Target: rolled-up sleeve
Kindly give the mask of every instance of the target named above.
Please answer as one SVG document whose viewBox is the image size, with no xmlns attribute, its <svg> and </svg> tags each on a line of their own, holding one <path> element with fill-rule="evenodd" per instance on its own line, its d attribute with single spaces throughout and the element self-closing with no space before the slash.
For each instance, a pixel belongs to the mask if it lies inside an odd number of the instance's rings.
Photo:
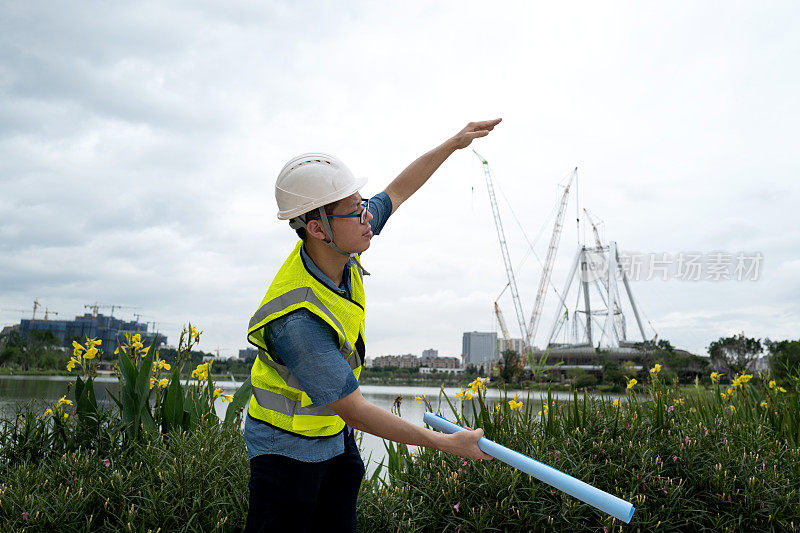
<svg viewBox="0 0 800 533">
<path fill-rule="evenodd" d="M 324 321 L 306 309 L 301 308 L 267 324 L 265 333 L 268 351 L 282 360 L 292 373 L 315 405 L 325 405 L 349 395 L 358 388 L 358 383 L 350 366 L 339 351 L 337 333 Z"/>
</svg>

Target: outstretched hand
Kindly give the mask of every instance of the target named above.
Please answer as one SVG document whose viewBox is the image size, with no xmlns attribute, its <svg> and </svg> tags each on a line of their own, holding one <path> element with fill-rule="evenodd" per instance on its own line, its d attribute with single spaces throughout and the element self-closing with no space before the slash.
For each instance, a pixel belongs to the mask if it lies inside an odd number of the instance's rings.
<svg viewBox="0 0 800 533">
<path fill-rule="evenodd" d="M 486 136 L 495 126 L 501 122 L 502 118 L 498 118 L 493 120 L 475 122 L 471 122 L 453 137 L 456 149 L 463 149 L 470 145 L 473 139 Z"/>
</svg>

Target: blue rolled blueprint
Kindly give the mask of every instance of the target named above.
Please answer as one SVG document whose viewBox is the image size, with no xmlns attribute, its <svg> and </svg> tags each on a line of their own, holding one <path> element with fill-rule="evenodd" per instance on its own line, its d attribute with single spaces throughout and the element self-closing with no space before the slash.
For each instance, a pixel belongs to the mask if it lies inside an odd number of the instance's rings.
<svg viewBox="0 0 800 533">
<path fill-rule="evenodd" d="M 482 437 L 477 442 L 478 447 L 485 453 L 542 481 L 628 524 L 636 510 L 632 504 L 529 457 Z M 440 431 L 448 434 L 463 430 L 464 428 L 440 416 L 430 412 L 426 412 L 423 417 L 426 424 Z"/>
</svg>

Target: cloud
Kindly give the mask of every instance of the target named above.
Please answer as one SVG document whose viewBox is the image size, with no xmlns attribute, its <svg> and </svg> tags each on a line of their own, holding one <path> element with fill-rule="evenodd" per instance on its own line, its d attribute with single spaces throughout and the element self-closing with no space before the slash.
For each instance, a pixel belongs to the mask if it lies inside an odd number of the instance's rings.
<svg viewBox="0 0 800 533">
<path fill-rule="evenodd" d="M 358 175 L 371 178 L 365 192 L 374 195 L 416 157 L 440 143 L 468 121 L 502 115 L 504 123 L 474 146 L 491 162 L 508 244 L 526 316 L 532 310 L 560 191 L 558 185 L 578 166 L 551 283 L 561 291 L 578 242 L 576 199 L 602 222 L 603 238 L 618 240 L 621 249 L 652 251 L 761 251 L 765 258 L 761 280 L 751 283 L 635 283 L 635 296 L 661 337 L 698 351 L 724 333 L 744 327 L 754 336 L 792 336 L 799 313 L 794 251 L 800 243 L 792 216 L 798 193 L 793 127 L 799 117 L 797 71 L 789 68 L 800 49 L 800 40 L 790 28 L 798 8 L 790 4 L 763 11 L 744 5 L 727 6 L 724 18 L 714 8 L 694 5 L 549 6 L 521 4 L 498 7 L 476 2 L 421 4 L 231 2 L 106 4 L 25 2 L 0 5 L 0 282 L 3 308 L 27 308 L 35 297 L 68 317 L 94 301 L 139 307 L 175 341 L 180 324 L 190 319 L 205 330 L 203 348 L 230 354 L 245 346 L 244 327 L 294 240 L 290 229 L 275 219 L 272 180 L 284 161 L 299 152 L 323 150 L 339 154 Z M 416 196 L 397 212 L 367 254 L 369 307 L 368 338 L 372 355 L 438 348 L 443 355 L 460 353 L 462 331 L 495 329 L 492 305 L 507 283 L 480 163 L 469 151 L 454 154 Z M 558 304 L 552 287 L 547 293 L 539 336 L 549 329 Z M 500 298 L 510 329 L 518 329 L 507 290 Z M 8 324 L 19 317 L 6 311 L 0 319 Z M 536 241 L 534 259 L 525 238 Z"/>
</svg>

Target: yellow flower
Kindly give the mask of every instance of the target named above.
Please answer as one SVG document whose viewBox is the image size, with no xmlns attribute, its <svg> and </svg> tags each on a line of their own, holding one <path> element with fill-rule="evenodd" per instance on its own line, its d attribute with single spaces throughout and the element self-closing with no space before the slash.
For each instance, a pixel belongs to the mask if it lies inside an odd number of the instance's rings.
<svg viewBox="0 0 800 533">
<path fill-rule="evenodd" d="M 99 351 L 94 347 L 92 347 L 83 355 L 84 359 L 93 359 Z"/>
<path fill-rule="evenodd" d="M 674 399 L 674 404 L 677 405 L 684 405 L 684 399 L 682 398 L 676 398 L 678 399 Z"/>
<path fill-rule="evenodd" d="M 171 369 L 171 365 L 165 362 L 163 362 L 163 367 L 165 370 L 169 370 Z"/>
<path fill-rule="evenodd" d="M 43 414 L 43 416 L 51 416 L 53 413 L 52 409 L 48 408 Z"/>
<path fill-rule="evenodd" d="M 131 337 L 132 342 L 137 343 L 141 342 L 141 335 L 137 333 L 138 334 L 133 335 L 132 339 Z"/>
<path fill-rule="evenodd" d="M 486 379 L 480 377 L 476 377 L 476 379 L 472 381 L 469 385 L 474 393 L 477 394 L 482 390 L 486 389 L 485 383 Z"/>
<path fill-rule="evenodd" d="M 521 411 L 523 404 L 522 402 L 511 400 L 509 400 L 509 405 L 511 410 L 514 410 Z"/>
<path fill-rule="evenodd" d="M 736 409 L 734 405 L 730 405 L 731 406 L 729 406 L 731 410 L 735 415 L 736 413 Z"/>
<path fill-rule="evenodd" d="M 119 353 L 120 349 L 119 345 L 115 350 L 114 353 L 116 356 Z"/>
<path fill-rule="evenodd" d="M 662 365 L 657 363 L 649 372 L 654 375 L 656 375 L 661 371 Z"/>
<path fill-rule="evenodd" d="M 79 361 L 73 357 L 68 361 L 66 369 L 71 372 Z"/>
<path fill-rule="evenodd" d="M 769 383 L 769 388 L 771 389 L 775 388 L 776 384 L 776 382 L 775 380 L 771 380 Z"/>
<path fill-rule="evenodd" d="M 223 389 L 219 388 L 215 388 L 213 392 L 213 399 L 215 399 L 222 395 L 223 395 Z"/>
<path fill-rule="evenodd" d="M 733 392 L 733 390 L 730 386 L 726 391 L 727 396 L 731 396 Z"/>
<path fill-rule="evenodd" d="M 782 387 L 778 387 L 777 390 L 782 393 L 786 393 L 788 391 Z"/>
<path fill-rule="evenodd" d="M 60 405 L 58 406 L 65 404 L 71 406 L 73 405 L 73 402 L 70 400 L 66 399 L 66 396 L 63 396 L 58 400 L 57 405 Z"/>
<path fill-rule="evenodd" d="M 224 402 L 232 402 L 233 400 L 234 395 L 233 394 L 229 394 L 227 395 L 223 395 L 222 400 Z"/>
<path fill-rule="evenodd" d="M 721 375 L 721 374 L 715 371 L 711 373 L 710 377 L 713 383 L 717 383 L 720 381 Z"/>
<path fill-rule="evenodd" d="M 210 362 L 198 365 L 196 369 L 192 372 L 192 376 L 195 377 L 200 381 L 204 381 L 208 378 Z"/>
<path fill-rule="evenodd" d="M 619 408 L 621 404 L 619 399 L 618 398 L 614 400 L 612 404 L 614 408 Z"/>
<path fill-rule="evenodd" d="M 163 378 L 158 381 L 159 388 L 166 388 L 168 385 L 169 384 L 169 380 L 167 378 Z"/>
<path fill-rule="evenodd" d="M 93 346 L 98 346 L 102 344 L 102 340 L 100 339 L 91 339 L 87 338 L 87 343 L 92 343 Z"/>
<path fill-rule="evenodd" d="M 492 413 L 496 413 L 500 411 L 501 407 L 499 404 L 496 404 L 493 409 L 492 412 Z"/>
<path fill-rule="evenodd" d="M 424 400 L 424 395 L 422 396 L 416 395 L 414 399 L 415 402 L 419 404 L 422 404 Z"/>
<path fill-rule="evenodd" d="M 727 400 L 728 396 L 725 392 L 721 392 L 720 395 L 723 400 Z"/>
<path fill-rule="evenodd" d="M 462 398 L 461 397 L 463 396 L 464 392 L 463 390 L 460 390 L 455 393 L 456 397 Z"/>
<path fill-rule="evenodd" d="M 760 404 L 761 407 L 766 409 L 768 405 L 766 401 L 762 401 Z"/>
<path fill-rule="evenodd" d="M 635 378 L 631 378 L 628 382 L 627 387 L 628 390 L 632 390 L 634 387 L 638 382 Z"/>
<path fill-rule="evenodd" d="M 69 416 L 67 413 L 64 413 L 63 416 L 66 420 Z"/>
</svg>

